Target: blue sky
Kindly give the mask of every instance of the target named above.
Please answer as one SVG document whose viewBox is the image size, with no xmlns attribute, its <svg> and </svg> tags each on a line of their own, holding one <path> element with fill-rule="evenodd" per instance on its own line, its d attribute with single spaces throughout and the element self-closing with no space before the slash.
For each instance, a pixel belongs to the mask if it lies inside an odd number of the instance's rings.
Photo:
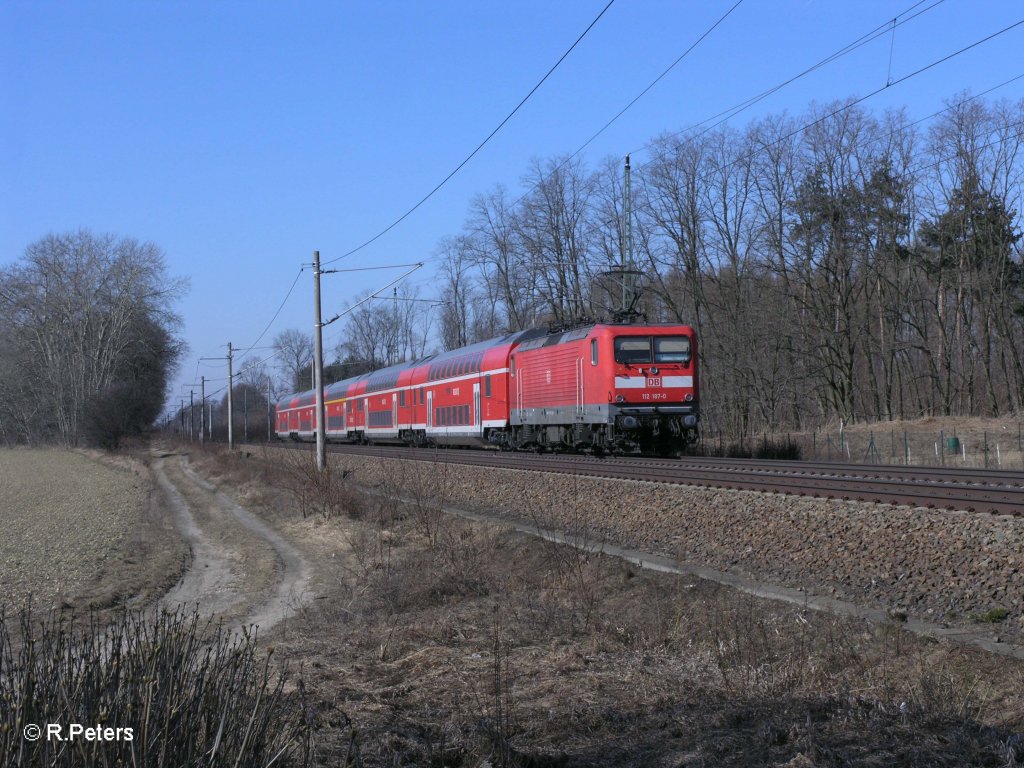
<svg viewBox="0 0 1024 768">
<path fill-rule="evenodd" d="M 376 234 L 420 199 L 501 121 L 602 9 L 608 0 L 400 2 L 5 2 L 0 13 L 0 266 L 16 261 L 29 243 L 48 233 L 85 228 L 153 241 L 165 250 L 171 273 L 191 279 L 191 291 L 180 307 L 190 351 L 173 391 L 198 372 L 223 377 L 219 366 L 195 364 L 197 356 L 222 354 L 227 341 L 247 347 L 269 321 L 313 248 L 330 260 Z M 460 232 L 471 197 L 502 184 L 516 191 L 531 161 L 572 152 L 644 88 L 736 1 L 617 0 L 589 34 L 513 119 L 446 187 L 402 224 L 338 266 L 354 267 L 428 260 L 442 237 Z M 786 79 L 909 8 L 915 1 L 745 0 L 697 49 L 585 151 L 589 163 L 634 152 L 642 162 L 644 144 L 660 133 L 685 128 Z M 890 69 L 894 80 L 1024 18 L 1020 0 L 945 0 L 896 31 L 786 88 L 734 120 L 737 127 L 765 113 L 801 113 L 810 103 L 863 95 L 884 85 Z M 963 90 L 979 92 L 1024 72 L 1024 25 L 865 102 L 867 108 L 905 107 L 911 118 L 923 117 Z M 324 278 L 324 312 L 329 317 L 360 291 L 378 287 L 390 279 L 378 272 Z M 307 270 L 265 341 L 287 327 L 311 328 L 311 278 Z M 1010 99 L 1024 97 L 1024 79 L 992 94 Z M 429 266 L 414 277 L 427 297 L 433 292 Z M 331 327 L 328 348 L 339 333 Z"/>
</svg>

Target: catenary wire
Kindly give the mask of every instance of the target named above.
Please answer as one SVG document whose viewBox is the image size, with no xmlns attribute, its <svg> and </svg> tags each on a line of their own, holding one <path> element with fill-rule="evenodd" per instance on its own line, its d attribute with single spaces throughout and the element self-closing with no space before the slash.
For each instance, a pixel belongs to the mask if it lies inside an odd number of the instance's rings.
<svg viewBox="0 0 1024 768">
<path fill-rule="evenodd" d="M 300 267 L 299 271 L 281 303 L 271 319 L 264 328 L 253 344 L 246 348 L 246 352 L 238 361 L 239 368 L 244 361 L 248 353 L 257 346 L 274 323 L 288 301 L 297 284 L 299 279 L 304 271 L 304 267 Z"/>
<path fill-rule="evenodd" d="M 702 135 L 728 121 L 794 82 L 843 57 L 885 35 L 893 26 L 893 21 L 888 21 L 866 34 L 787 80 L 739 103 L 683 130 L 668 134 L 669 137 L 681 135 L 716 120 L 697 135 Z M 901 26 L 932 10 L 946 0 L 937 0 L 929 6 L 898 22 L 895 26 Z M 893 18 L 897 21 L 927 0 L 922 0 Z M 639 150 L 635 150 L 634 153 L 648 148 L 652 145 L 648 142 Z M 887 84 L 892 85 L 891 79 L 887 79 Z"/>
<path fill-rule="evenodd" d="M 739 0 L 731 7 L 694 42 L 671 64 L 615 115 L 568 157 L 564 162 L 567 163 L 579 154 L 633 106 L 678 65 L 736 9 L 744 0 Z"/>
<path fill-rule="evenodd" d="M 718 118 L 730 119 L 794 82 L 835 61 L 882 36 L 894 23 L 889 19 L 801 72 L 774 86 L 680 131 L 668 134 L 668 137 L 682 135 Z M 664 72 L 635 99 L 578 148 L 554 167 L 548 177 L 562 169 L 585 149 L 627 110 L 665 74 Z M 931 5 L 900 21 L 899 25 L 906 23 L 933 9 L 946 0 L 934 0 Z M 531 192 L 543 183 L 544 179 L 531 186 L 510 205 L 514 207 L 524 200 Z M 929 0 L 919 0 L 893 18 L 899 19 L 912 12 Z M 629 153 L 634 154 L 650 148 L 654 142 L 648 142 L 640 148 Z M 724 20 L 724 16 L 700 38 L 699 42 L 716 26 Z M 702 131 L 701 135 L 725 120 L 720 120 L 716 125 Z M 734 5 L 725 16 L 732 12 Z"/>
<path fill-rule="evenodd" d="M 395 227 L 415 211 L 436 193 L 470 161 L 509 121 L 578 45 L 609 9 L 615 0 L 610 0 L 587 27 L 547 72 L 515 107 L 491 132 L 485 139 L 481 142 L 440 182 L 413 206 L 388 226 L 366 241 L 337 257 L 322 263 L 325 265 L 333 263 L 352 255 L 374 242 Z"/>
<path fill-rule="evenodd" d="M 795 81 L 830 63 L 875 39 L 893 26 L 892 20 L 880 25 L 800 73 L 773 87 L 684 130 L 691 130 L 724 115 L 732 117 Z M 733 13 L 744 0 L 738 0 L 706 30 L 693 43 L 634 98 L 555 169 L 556 171 L 579 154 L 652 89 L 694 50 L 706 38 Z M 945 0 L 937 0 L 926 8 L 907 18 L 902 18 L 929 0 L 919 0 L 893 18 L 902 20 L 899 25 L 906 23 L 940 5 Z M 509 115 L 448 178 L 460 169 L 511 117 L 542 83 L 543 78 Z M 341 260 L 368 245 L 399 223 L 400 218 L 388 228 L 355 249 L 323 263 L 325 265 Z M 611 5 L 609 2 L 598 16 L 548 73 L 547 78 Z M 301 274 L 302 269 L 275 315 L 253 345 L 257 345 L 279 314 Z M 530 193 L 528 189 L 513 205 L 519 202 Z M 430 194 L 436 192 L 446 182 L 442 182 Z M 416 208 L 412 208 L 402 218 L 408 216 Z"/>
<path fill-rule="evenodd" d="M 805 125 L 801 127 L 781 138 L 772 143 L 780 143 L 793 136 L 800 133 L 805 130 L 806 130 L 814 125 L 827 119 L 860 103 L 861 103 L 867 99 L 872 97 L 883 91 L 890 87 L 897 85 L 928 70 L 957 56 L 992 39 L 1024 23 L 1024 19 L 1021 20 L 1002 29 L 990 35 L 975 42 L 948 55 L 929 64 L 894 81 L 888 82 L 885 86 L 874 91 L 870 93 L 865 96 L 855 100 L 832 112 Z M 768 95 L 775 92 L 786 85 L 803 76 L 811 72 L 827 63 L 829 63 L 842 55 L 845 55 L 845 53 L 848 53 L 861 45 L 865 44 L 870 41 L 874 39 L 878 36 L 876 33 L 879 31 L 876 29 L 861 38 L 857 41 L 855 41 L 831 56 L 823 60 L 817 64 L 801 73 L 795 77 L 791 78 L 778 86 L 773 87 L 773 88 L 758 95 L 759 96 L 752 97 L 752 100 L 748 100 L 748 102 L 742 102 L 737 106 L 729 109 L 736 109 L 737 111 L 731 114 L 730 113 L 730 117 L 734 116 L 744 109 L 748 106 L 751 106 L 755 103 Z M 1017 80 L 1024 76 L 1024 73 L 1008 80 L 983 92 L 982 93 L 964 100 L 961 104 L 965 103 L 974 99 L 979 98 L 984 95 L 992 91 L 1004 86 Z M 944 0 L 939 0 L 939 2 L 934 3 L 930 6 L 924 9 L 913 16 L 899 23 L 905 23 L 913 18 L 926 12 L 930 10 Z M 914 125 L 932 117 L 958 105 L 953 105 L 951 106 L 939 111 L 929 116 L 924 118 L 920 118 L 920 119 L 907 125 Z M 272 324 L 280 312 L 284 305 L 282 302 L 282 307 L 278 309 L 278 311 L 274 317 L 254 344 L 261 340 L 263 336 Z M 350 255 L 359 249 L 354 250 L 349 252 L 327 262 L 325 264 L 331 263 L 345 257 L 345 256 Z M 922 4 L 926 0 L 921 0 L 923 1 L 917 3 L 909 9 L 901 14 L 901 16 L 904 15 Z M 684 130 L 692 130 L 693 127 L 696 127 L 705 123 L 712 119 L 716 119 L 713 117 L 706 120 L 701 123 L 696 124 L 690 128 Z M 919 170 L 922 168 L 928 167 L 931 165 L 937 163 L 929 163 L 931 164 L 926 164 L 916 167 L 915 170 Z M 277 353 L 275 352 L 260 362 L 265 362 L 273 358 Z M 721 168 L 726 168 L 733 164 L 740 161 L 738 158 L 737 160 L 723 166 Z M 653 87 L 654 83 L 653 83 L 641 93 L 641 96 Z M 295 282 L 293 282 L 292 287 L 289 291 L 289 296 L 294 287 L 297 282 L 299 276 L 297 276 Z M 438 190 L 442 186 L 444 182 L 434 189 L 430 194 L 432 194 Z M 369 244 L 373 240 L 369 241 L 358 247 L 360 248 L 364 247 Z M 375 239 L 389 230 L 384 230 L 378 235 L 372 239 Z M 726 110 L 726 111 L 714 117 L 718 117 L 722 115 L 730 112 L 730 110 Z M 887 22 L 887 24 L 883 26 L 887 29 L 893 22 Z M 398 220 L 387 229 L 389 229 L 396 225 L 401 219 Z M 732 11 L 739 3 L 735 4 L 727 14 L 732 12 Z M 407 212 L 403 218 L 411 213 L 415 208 Z M 636 99 L 628 105 L 627 105 L 626 109 L 634 103 L 635 103 Z M 595 138 L 597 134 L 595 136 L 588 140 L 587 144 Z M 657 78 L 659 79 L 665 75 L 668 70 L 667 71 Z M 474 153 L 479 150 L 479 148 L 483 146 L 483 144 L 481 144 L 477 151 L 475 149 Z M 592 26 L 596 23 L 597 19 L 590 25 Z M 869 37 L 874 33 L 876 37 Z M 992 144 L 991 142 L 984 146 L 989 146 Z M 198 374 L 198 361 L 196 371 Z M 286 302 L 288 297 L 287 295 L 284 302 Z M 625 109 L 619 113 L 620 116 Z M 607 5 L 604 10 L 607 10 Z M 737 108 L 742 107 L 742 110 Z M 610 125 L 612 121 L 607 124 Z M 526 194 L 530 193 L 528 190 Z M 717 22 L 720 23 L 721 19 Z M 564 54 L 567 55 L 568 51 Z M 899 16 L 895 17 L 899 19 Z M 587 30 L 589 32 L 589 26 Z M 580 38 L 582 40 L 582 34 Z M 466 161 L 464 161 L 463 164 L 464 165 Z M 602 15 L 604 12 L 602 10 Z M 584 36 L 586 33 L 584 31 Z M 538 83 L 539 88 L 540 83 Z M 746 104 L 747 106 L 742 106 Z M 998 143 L 997 141 L 993 143 Z M 597 17 L 600 18 L 600 15 Z M 522 196 L 525 197 L 525 194 Z M 617 118 L 613 118 L 613 120 Z M 486 139 L 484 143 L 486 143 Z M 301 269 L 300 274 L 301 276 Z M 576 41 L 579 42 L 579 40 Z M 526 97 L 529 98 L 529 96 Z"/>
<path fill-rule="evenodd" d="M 762 151 L 766 148 L 775 146 L 802 133 L 820 123 L 848 110 L 890 88 L 904 82 L 956 57 L 1005 33 L 1024 24 L 1024 18 L 1001 29 L 958 50 L 932 62 L 896 80 L 861 97 L 856 98 L 829 112 L 752 151 L 745 153 L 732 161 L 716 167 L 714 171 L 722 171 L 753 157 L 755 153 Z M 638 169 L 643 169 L 655 161 L 653 159 L 639 166 Z"/>
</svg>

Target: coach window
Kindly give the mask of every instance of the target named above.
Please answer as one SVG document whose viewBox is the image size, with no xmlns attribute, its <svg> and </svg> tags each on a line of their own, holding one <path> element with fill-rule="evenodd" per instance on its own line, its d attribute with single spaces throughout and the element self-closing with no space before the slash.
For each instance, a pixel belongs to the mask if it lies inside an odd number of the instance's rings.
<svg viewBox="0 0 1024 768">
<path fill-rule="evenodd" d="M 510 360 L 510 377 L 514 377 L 516 372 L 516 360 L 513 355 Z"/>
<path fill-rule="evenodd" d="M 594 366 L 598 365 L 598 339 L 591 339 L 591 364 Z"/>
<path fill-rule="evenodd" d="M 614 342 L 615 362 L 626 365 L 651 363 L 651 337 L 624 336 L 615 338 Z"/>
<path fill-rule="evenodd" d="M 399 394 L 399 405 L 403 407 L 405 406 L 405 391 L 400 391 Z"/>
<path fill-rule="evenodd" d="M 666 336 L 662 337 L 654 337 L 654 362 L 659 363 L 688 363 L 691 357 L 690 340 L 687 336 Z"/>
<path fill-rule="evenodd" d="M 485 374 L 484 381 L 485 397 L 490 398 L 491 396 L 491 374 Z"/>
</svg>

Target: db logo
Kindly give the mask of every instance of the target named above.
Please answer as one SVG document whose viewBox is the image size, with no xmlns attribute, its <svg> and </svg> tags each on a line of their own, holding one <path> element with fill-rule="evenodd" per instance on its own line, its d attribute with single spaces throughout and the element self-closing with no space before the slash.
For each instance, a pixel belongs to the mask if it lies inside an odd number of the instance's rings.
<svg viewBox="0 0 1024 768">
<path fill-rule="evenodd" d="M 662 377 L 648 377 L 646 380 L 646 387 L 662 387 Z"/>
</svg>

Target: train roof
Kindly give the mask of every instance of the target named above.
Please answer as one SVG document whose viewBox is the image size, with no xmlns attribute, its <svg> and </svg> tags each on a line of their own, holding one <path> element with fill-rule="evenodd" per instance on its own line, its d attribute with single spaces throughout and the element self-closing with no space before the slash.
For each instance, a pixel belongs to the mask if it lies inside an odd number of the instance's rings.
<svg viewBox="0 0 1024 768">
<path fill-rule="evenodd" d="M 328 385 L 324 389 L 325 400 L 343 398 L 352 386 L 359 382 L 366 381 L 367 385 L 366 392 L 372 392 L 396 387 L 400 373 L 427 364 L 439 364 L 466 356 L 482 353 L 494 348 L 515 344 L 526 340 L 548 335 L 545 329 L 528 329 L 507 334 L 453 350 L 433 354 L 410 361 L 406 361 Z M 278 407 L 292 407 L 312 404 L 315 400 L 315 389 L 287 395 L 278 401 Z"/>
<path fill-rule="evenodd" d="M 513 332 L 453 350 L 433 354 L 410 361 L 403 362 L 331 384 L 325 387 L 325 401 L 344 397 L 352 386 L 366 380 L 366 393 L 395 388 L 401 372 L 429 364 L 439 369 L 447 362 L 484 353 L 490 349 L 518 344 L 518 351 L 527 351 L 586 338 L 598 326 L 613 328 L 636 328 L 637 324 L 591 323 L 554 332 L 543 328 L 536 328 Z M 315 389 L 291 394 L 279 400 L 278 407 L 310 405 L 315 401 Z M 686 326 L 680 323 L 642 323 L 642 327 L 659 328 Z"/>
</svg>

